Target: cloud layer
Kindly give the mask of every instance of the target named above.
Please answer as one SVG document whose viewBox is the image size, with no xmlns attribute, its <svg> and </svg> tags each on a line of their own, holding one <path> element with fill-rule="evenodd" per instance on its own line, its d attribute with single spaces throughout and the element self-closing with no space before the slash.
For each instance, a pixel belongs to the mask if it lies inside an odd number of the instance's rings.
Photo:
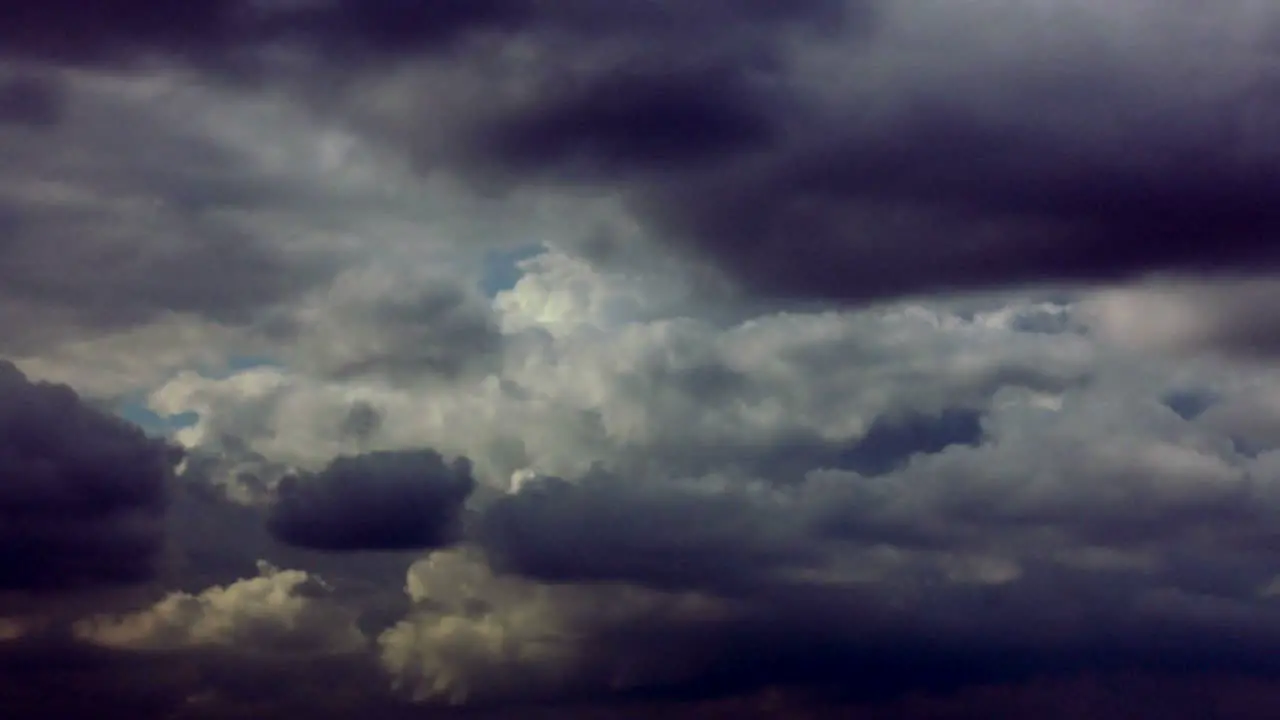
<svg viewBox="0 0 1280 720">
<path fill-rule="evenodd" d="M 83 701 L 145 717 L 412 716 L 428 704 L 443 717 L 803 716 L 868 717 L 1239 714 L 1223 699 L 1277 679 L 1280 410 L 1275 313 L 1280 186 L 1280 11 L 1264 0 L 1176 1 L 588 0 L 304 0 L 296 2 L 109 0 L 86 10 L 58 0 L 19 7 L 0 28 L 0 667 L 0 701 L 56 716 Z M 1174 709 L 1125 702 L 1148 687 L 1179 699 Z"/>
</svg>

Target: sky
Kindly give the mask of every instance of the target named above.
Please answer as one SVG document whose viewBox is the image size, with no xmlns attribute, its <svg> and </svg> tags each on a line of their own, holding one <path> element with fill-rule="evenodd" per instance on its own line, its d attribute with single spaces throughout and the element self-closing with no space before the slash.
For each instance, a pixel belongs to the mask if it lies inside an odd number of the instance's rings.
<svg viewBox="0 0 1280 720">
<path fill-rule="evenodd" d="M 131 0 L 5 0 L 0 12 L 0 704 L 26 718 L 580 718 L 1271 718 L 1280 706 L 1280 296 L 1280 4 L 1268 0 Z"/>
</svg>

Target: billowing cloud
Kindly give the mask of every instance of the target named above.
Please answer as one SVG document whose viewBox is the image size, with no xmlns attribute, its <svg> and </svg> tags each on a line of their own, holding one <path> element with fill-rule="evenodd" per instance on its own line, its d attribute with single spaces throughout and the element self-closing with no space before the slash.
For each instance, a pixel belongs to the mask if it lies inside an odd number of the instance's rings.
<svg viewBox="0 0 1280 720">
<path fill-rule="evenodd" d="M 814 469 L 798 485 L 779 487 L 746 478 L 708 477 L 679 483 L 595 474 L 573 481 L 532 479 L 488 507 L 479 533 L 497 568 L 556 585 L 605 587 L 620 582 L 665 591 L 699 591 L 735 603 L 736 621 L 701 626 L 702 665 L 677 681 L 707 690 L 723 683 L 738 688 L 778 682 L 839 686 L 855 696 L 1012 679 L 1022 673 L 1089 668 L 1100 652 L 1118 667 L 1160 669 L 1174 656 L 1206 670 L 1247 667 L 1270 673 L 1265 647 L 1280 629 L 1280 619 L 1271 594 L 1275 558 L 1269 544 L 1278 510 L 1269 455 L 1239 454 L 1213 411 L 1182 418 L 1155 395 L 1134 394 L 1112 379 L 1047 404 L 1032 394 L 1009 395 L 984 418 L 985 441 L 916 454 L 902 467 L 871 478 L 850 470 Z M 853 668 L 877 666 L 874 683 L 857 680 Z M 738 658 L 772 658 L 765 672 Z"/>
<path fill-rule="evenodd" d="M 475 486 L 470 463 L 465 457 L 448 462 L 432 449 L 406 452 L 379 452 L 349 457 L 339 457 L 318 473 L 299 473 L 281 478 L 267 522 L 272 535 L 287 543 L 320 550 L 388 550 L 429 549 L 449 545 L 460 536 L 463 505 Z"/>
<path fill-rule="evenodd" d="M 110 647 L 155 650 L 207 647 L 219 647 L 247 653 L 318 655 L 360 652 L 368 641 L 355 625 L 355 615 L 324 598 L 328 590 L 322 581 L 298 570 L 281 570 L 259 561 L 259 577 L 240 580 L 225 587 L 214 586 L 195 595 L 173 592 L 149 608 L 128 616 L 87 618 L 76 625 L 76 633 L 85 641 Z"/>
<path fill-rule="evenodd" d="M 544 474 L 577 477 L 599 462 L 616 471 L 682 475 L 699 474 L 731 467 L 784 482 L 818 466 L 857 468 L 870 473 L 892 469 L 914 453 L 980 439 L 979 418 L 1001 390 L 1022 387 L 1051 397 L 1086 380 L 1097 349 L 1078 333 L 1029 332 L 1020 329 L 1024 316 L 1062 311 L 1058 304 L 1029 302 L 972 312 L 936 304 L 887 308 L 858 313 L 769 313 L 742 322 L 668 316 L 636 302 L 662 292 L 607 274 L 602 276 L 555 256 L 529 265 L 518 285 L 494 299 L 504 329 L 501 374 L 417 387 L 389 386 L 372 378 L 344 382 L 314 379 L 276 367 L 247 370 L 221 380 L 187 372 L 154 392 L 152 404 L 162 414 L 199 413 L 198 424 L 178 434 L 188 444 L 216 446 L 225 435 L 243 437 L 253 450 L 299 466 L 318 468 L 334 455 L 431 445 L 446 453 L 471 457 L 481 481 L 502 486 L 514 472 L 531 467 Z M 378 430 L 360 439 L 341 429 L 354 402 L 378 409 Z"/>
<path fill-rule="evenodd" d="M 423 600 L 383 643 L 394 674 L 423 697 L 516 697 L 547 692 L 722 694 L 777 684 L 840 686 L 859 696 L 1014 680 L 1022 674 L 1089 668 L 1088 658 L 1113 653 L 1117 667 L 1155 668 L 1164 649 L 1205 667 L 1267 667 L 1256 647 L 1218 645 L 1211 628 L 1225 623 L 1261 639 L 1274 631 L 1268 529 L 1275 515 L 1265 420 L 1267 375 L 1225 373 L 1221 365 L 1138 364 L 1127 349 L 1109 344 L 1071 298 L 1006 297 L 884 306 L 857 312 L 772 312 L 746 321 L 665 317 L 629 298 L 647 298 L 642 280 L 608 282 L 552 253 L 494 301 L 504 328 L 502 376 L 422 386 L 315 378 L 283 368 L 254 369 L 223 379 L 187 375 L 157 393 L 171 411 L 202 410 L 190 440 L 243 430 L 252 451 L 317 467 L 354 440 L 344 428 L 354 408 L 380 420 L 359 439 L 364 449 L 439 446 L 443 452 L 477 458 L 473 570 L 550 601 L 536 616 L 573 640 L 520 652 L 530 631 L 508 627 L 480 611 L 444 611 Z M 614 592 L 654 598 L 698 595 L 717 613 L 594 621 L 588 610 Z M 679 672 L 648 663 L 656 637 L 685 653 Z M 599 672 L 603 657 L 635 663 L 621 686 Z M 882 669 L 855 683 L 841 667 Z M 1205 398 L 1198 410 L 1176 401 L 1179 394 Z"/>
<path fill-rule="evenodd" d="M 0 557 L 0 589 L 50 589 L 134 582 L 152 578 L 163 544 L 167 484 L 182 454 L 166 442 L 145 436 L 140 429 L 87 404 L 68 386 L 29 382 L 13 365 L 0 360 Z"/>
</svg>

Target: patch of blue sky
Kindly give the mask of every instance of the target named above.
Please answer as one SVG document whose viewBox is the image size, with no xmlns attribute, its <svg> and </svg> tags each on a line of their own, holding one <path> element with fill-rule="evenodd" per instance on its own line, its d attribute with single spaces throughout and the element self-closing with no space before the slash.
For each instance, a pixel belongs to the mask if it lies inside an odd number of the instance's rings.
<svg viewBox="0 0 1280 720">
<path fill-rule="evenodd" d="M 512 289 L 523 275 L 518 263 L 545 253 L 545 247 L 540 244 L 531 244 L 513 248 L 489 252 L 484 261 L 480 287 L 486 296 L 493 299 L 498 293 Z"/>
<path fill-rule="evenodd" d="M 186 412 L 175 415 L 166 416 L 158 414 L 147 406 L 145 394 L 139 393 L 121 400 L 116 404 L 115 413 L 124 419 L 137 425 L 150 435 L 168 436 L 184 428 L 193 426 L 199 421 L 199 415 L 195 412 Z"/>
</svg>

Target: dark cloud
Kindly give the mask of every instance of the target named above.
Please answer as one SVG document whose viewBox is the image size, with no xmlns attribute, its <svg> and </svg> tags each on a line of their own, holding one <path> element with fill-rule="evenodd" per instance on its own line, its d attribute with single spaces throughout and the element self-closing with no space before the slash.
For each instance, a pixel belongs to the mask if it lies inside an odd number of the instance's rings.
<svg viewBox="0 0 1280 720">
<path fill-rule="evenodd" d="M 296 2 L 252 2 L 248 0 L 199 0 L 176 8 L 159 0 L 113 0 L 88 9 L 64 2 L 37 4 L 13 3 L 11 20 L 0 34 L 0 44 L 6 55 L 81 64 L 138 62 L 168 57 L 223 71 L 253 71 L 258 52 L 275 45 L 301 41 L 315 51 L 340 51 L 343 55 L 399 53 L 440 47 L 467 31 L 511 26 L 528 16 L 533 3 L 526 0 L 480 0 L 464 3 L 434 0 L 418 3 L 378 0 L 358 2 L 320 0 Z"/>
<path fill-rule="evenodd" d="M 1159 271 L 1252 271 L 1277 259 L 1267 239 L 1280 228 L 1274 165 L 1254 159 L 1242 160 L 1191 140 L 1130 152 L 1073 150 L 1070 142 L 986 120 L 955 110 L 925 107 L 860 137 L 834 137 L 827 146 L 776 155 L 772 162 L 749 165 L 731 177 L 672 191 L 660 190 L 649 201 L 664 230 L 684 239 L 754 288 L 773 294 L 861 301 L 885 297 L 1036 282 L 1116 280 Z M 1144 152 L 1168 151 L 1180 160 L 1150 160 Z"/>
<path fill-rule="evenodd" d="M 531 33 L 538 55 L 524 101 L 482 103 L 457 109 L 471 120 L 455 140 L 420 143 L 432 168 L 442 162 L 519 182 L 554 182 L 616 189 L 660 241 L 709 263 L 756 292 L 789 298 L 855 301 L 998 286 L 1111 281 L 1157 274 L 1252 273 L 1278 262 L 1269 239 L 1280 230 L 1277 151 L 1269 137 L 1280 111 L 1271 65 L 1275 42 L 1260 31 L 1240 39 L 1233 28 L 1276 26 L 1275 12 L 1244 1 L 1221 4 L 1214 21 L 1198 24 L 1165 5 L 1143 3 L 1131 11 L 1089 6 L 1078 19 L 1062 6 L 1037 12 L 990 3 L 956 9 L 894 8 L 826 43 L 811 25 L 802 29 L 817 47 L 787 44 L 794 34 L 754 32 L 749 13 L 699 44 L 675 29 L 637 23 L 631 35 L 610 36 L 612 55 L 589 43 L 577 54 L 554 43 L 557 15 Z M 1207 79 L 1186 89 L 1168 59 L 1199 43 L 1207 51 L 1186 69 Z M 1133 51 L 1094 52 L 1097 43 L 1133 42 Z M 1002 27 L 1009 37 L 992 44 L 980 27 Z"/>
<path fill-rule="evenodd" d="M 704 75 L 676 74 L 659 70 L 642 73 L 591 81 L 585 88 L 572 88 L 567 95 L 555 92 L 537 107 L 495 129 L 494 151 L 508 162 L 536 171 L 550 166 L 591 175 L 629 170 L 678 170 L 685 166 L 702 164 L 768 142 L 773 129 L 763 104 L 751 96 L 734 74 L 707 71 Z"/>
<path fill-rule="evenodd" d="M 11 363 L 0 362 L 0 589 L 60 589 L 144 581 L 153 577 L 163 546 L 167 483 L 181 454 L 164 441 L 147 437 L 140 429 L 89 406 L 67 386 L 30 382 Z"/>
<path fill-rule="evenodd" d="M 273 658 L 255 658 L 223 648 L 163 650 L 126 650 L 90 645 L 56 633 L 38 635 L 0 648 L 0 703 L 25 717 L 41 720 L 100 714 L 106 707 L 110 714 L 150 720 L 179 717 L 204 718 L 298 717 L 345 718 L 372 712 L 381 717 L 413 717 L 422 710 L 391 696 L 377 667 L 365 658 L 348 656 L 312 657 L 303 662 L 281 662 Z"/>
<path fill-rule="evenodd" d="M 408 602 L 401 590 L 407 568 L 420 556 L 414 548 L 401 551 L 349 551 L 338 553 L 293 545 L 273 535 L 269 523 L 272 508 L 265 503 L 281 477 L 289 475 L 287 468 L 247 458 L 219 467 L 207 453 L 193 450 L 183 473 L 175 484 L 168 513 L 169 554 L 159 579 L 164 589 L 198 596 L 215 586 L 229 587 L 260 574 L 264 562 L 274 567 L 300 570 L 319 580 L 328 590 L 323 594 L 352 611 L 362 631 L 376 634 L 404 614 Z M 250 481 L 233 476 L 254 473 L 253 494 L 242 491 Z"/>
<path fill-rule="evenodd" d="M 550 582 L 630 582 L 663 589 L 715 588 L 727 591 L 787 564 L 803 564 L 808 551 L 783 521 L 776 521 L 746 494 L 700 495 L 695 489 L 636 482 L 597 473 L 573 484 L 558 478 L 538 478 L 486 508 L 476 534 L 497 568 Z"/>
<path fill-rule="evenodd" d="M 1271 66 L 1278 17 L 1269 7 L 1239 0 L 1218 4 L 1214 17 L 1201 23 L 1166 4 L 1033 9 L 986 2 L 964 9 L 813 0 L 777 7 L 755 2 L 566 2 L 492 0 L 476 3 L 325 2 L 265 4 L 206 0 L 178 13 L 162 3 L 125 0 L 89 14 L 63 12 L 58 4 L 23 10 L 6 29 L 11 54 L 77 59 L 156 54 L 216 64 L 238 55 L 267 57 L 280 42 L 319 66 L 336 70 L 332 57 L 404 60 L 497 31 L 529 50 L 509 66 L 487 50 L 430 55 L 430 71 L 447 77 L 449 107 L 440 109 L 438 97 L 409 99 L 395 139 L 414 146 L 424 166 L 523 182 L 577 183 L 617 190 L 657 238 L 766 295 L 860 301 L 923 293 L 1042 283 L 1107 281 L 1158 273 L 1247 273 L 1278 262 L 1268 238 L 1280 231 L 1280 187 L 1272 129 L 1280 113 Z M 354 117 L 380 113 L 365 101 Z M 1003 28 L 998 41 L 984 36 L 989 27 Z M 1181 48 L 1204 47 L 1190 59 Z"/>
<path fill-rule="evenodd" d="M 55 124 L 62 116 L 66 100 L 64 87 L 54 79 L 35 73 L 5 72 L 0 68 L 0 125 L 11 124 L 33 128 L 42 128 Z"/>
<path fill-rule="evenodd" d="M 475 485 L 469 461 L 462 457 L 450 463 L 433 450 L 396 452 L 378 452 L 336 459 L 320 472 L 291 474 L 281 480 L 268 519 L 268 529 L 280 541 L 303 547 L 332 551 L 430 549 L 449 545 L 459 538 L 462 507 Z"/>
<path fill-rule="evenodd" d="M 276 589 L 317 574 L 336 589 L 324 605 L 378 639 L 382 663 L 430 697 L 487 681 L 552 697 L 578 694 L 659 705 L 791 685 L 835 705 L 1012 685 L 1080 670 L 1279 674 L 1276 533 L 1280 407 L 1262 380 L 1245 389 L 1143 366 L 1117 370 L 1099 332 L 1069 300 L 945 312 L 923 303 L 851 313 L 759 315 L 764 312 L 1004 286 L 1064 287 L 1155 276 L 1269 274 L 1280 260 L 1280 96 L 1274 72 L 1280 14 L 1265 3 L 1073 0 L 1059 3 L 710 0 L 281 1 L 107 2 L 85 9 L 55 1 L 17 6 L 0 28 L 0 57 L 33 71 L 0 79 L 0 351 L 31 354 L 84 333 L 125 329 L 172 317 L 267 329 L 279 372 L 173 380 L 159 403 L 200 412 L 186 439 L 243 431 L 253 442 L 192 461 L 168 518 L 172 556 L 164 601 L 108 630 L 249 647 L 288 638 L 321 581 Z M 69 393 L 0 374 L 0 551 L 0 590 L 153 578 L 170 451 L 81 407 Z M 410 180 L 350 150 L 372 136 L 442 187 L 461 179 L 523 197 L 616 201 L 627 216 L 585 240 L 521 226 L 518 241 L 553 247 L 493 304 L 454 278 L 375 270 L 421 256 L 452 269 L 451 227 L 424 228 L 423 256 L 396 209 L 417 199 L 375 188 Z M 1263 359 L 1275 356 L 1274 282 L 1197 287 L 1129 305 L 1132 336 Z M 123 710 L 268 716 L 308 688 L 343 689 L 342 672 L 249 678 L 260 666 L 176 656 L 193 674 Z M 267 455 L 428 442 L 516 488 L 475 490 L 470 464 L 428 450 L 343 457 L 318 472 L 291 472 Z M 336 270 L 351 257 L 304 251 L 367 235 L 369 272 Z M 324 710 L 376 716 L 383 700 L 354 694 Z M 238 581 L 261 556 L 301 570 Z M 970 716 L 1009 707 L 976 698 Z M 36 664 L 42 681 L 67 668 Z M 431 551 L 403 574 L 411 551 Z"/>
<path fill-rule="evenodd" d="M 667 592 L 700 592 L 728 602 L 733 611 L 683 625 L 678 619 L 596 628 L 587 647 L 605 657 L 644 658 L 654 637 L 693 663 L 675 677 L 641 674 L 634 687 L 642 695 L 700 696 L 744 693 L 763 686 L 801 686 L 859 701 L 1086 671 L 1258 672 L 1270 678 L 1279 670 L 1266 649 L 1280 634 L 1271 528 L 1277 515 L 1271 466 L 1237 454 L 1216 429 L 1222 403 L 1199 415 L 1175 413 L 1159 393 L 1148 401 L 1126 400 L 1123 417 L 1115 416 L 1114 390 L 1081 389 L 1047 407 L 1004 400 L 988 411 L 975 435 L 976 416 L 961 411 L 941 416 L 933 433 L 868 432 L 928 449 L 871 476 L 845 470 L 812 471 L 798 485 L 781 487 L 738 476 L 682 481 L 594 473 L 575 481 L 532 479 L 485 509 L 475 537 L 497 570 L 559 585 L 624 583 Z M 1264 402 L 1232 419 L 1238 425 L 1259 427 Z"/>
<path fill-rule="evenodd" d="M 586 699 L 526 704 L 519 706 L 433 707 L 428 710 L 389 694 L 376 667 L 344 657 L 293 663 L 262 662 L 226 652 L 133 652 L 86 646 L 61 639 L 43 639 L 0 648 L 0 702 L 28 719 L 54 720 L 102 713 L 103 708 L 141 720 L 172 718 L 316 718 L 320 720 L 373 716 L 395 720 L 423 717 L 505 720 L 514 716 L 536 720 L 641 720 L 657 716 L 686 720 L 736 718 L 837 720 L 853 717 L 881 720 L 958 720 L 978 717 L 1005 720 L 1131 720 L 1268 719 L 1280 711 L 1280 692 L 1268 677 L 1243 674 L 1194 675 L 1174 668 L 1160 673 L 1097 672 L 1034 676 L 1019 682 L 979 684 L 956 692 L 917 692 L 889 702 L 843 702 L 791 689 L 775 689 L 712 700 L 642 698 Z"/>
<path fill-rule="evenodd" d="M 184 101 L 139 105 L 131 100 L 126 83 L 80 76 L 59 88 L 61 121 L 36 134 L 16 126 L 0 124 L 0 296 L 0 322 L 6 327 L 0 346 L 8 354 L 31 355 L 68 339 L 127 329 L 177 316 L 193 316 L 232 326 L 250 325 L 264 308 L 293 299 L 333 277 L 338 257 L 325 251 L 290 253 L 279 246 L 269 224 L 297 208 L 321 205 L 314 188 L 300 188 L 264 170 L 254 155 L 185 123 L 171 123 L 163 115 Z"/>
<path fill-rule="evenodd" d="M 59 2 L 38 6 L 22 6 L 0 36 L 6 55 L 78 63 L 128 62 L 164 57 L 242 73 L 259 69 L 264 50 L 290 45 L 350 62 L 385 59 L 447 49 L 471 35 L 498 32 L 568 33 L 578 37 L 652 36 L 669 31 L 696 38 L 699 31 L 712 31 L 740 23 L 765 25 L 818 15 L 826 20 L 840 16 L 841 3 L 830 0 L 811 0 L 773 7 L 767 2 L 719 0 L 692 7 L 627 0 L 604 6 L 589 1 L 547 2 L 540 0 L 473 0 L 463 3 L 441 0 L 407 3 L 396 0 L 303 0 L 299 2 L 253 2 L 249 0 L 199 0 L 178 11 L 158 0 L 114 0 L 87 11 L 75 12 L 75 7 Z"/>
</svg>

